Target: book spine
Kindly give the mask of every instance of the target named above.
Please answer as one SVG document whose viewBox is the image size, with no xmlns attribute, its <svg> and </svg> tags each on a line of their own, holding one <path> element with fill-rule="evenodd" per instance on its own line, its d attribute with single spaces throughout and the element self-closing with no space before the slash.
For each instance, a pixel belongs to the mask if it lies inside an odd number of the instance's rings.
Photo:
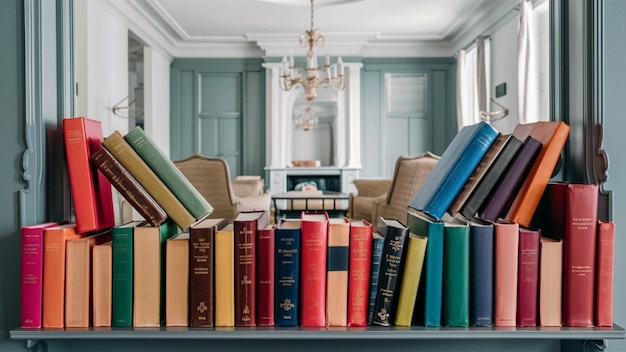
<svg viewBox="0 0 626 352">
<path fill-rule="evenodd" d="M 395 326 L 411 326 L 412 318 L 414 310 L 416 298 L 421 276 L 427 240 L 426 236 L 418 236 L 411 234 L 407 243 L 406 257 L 400 286 L 397 310 L 395 321 Z"/>
<path fill-rule="evenodd" d="M 257 326 L 275 326 L 275 321 L 274 311 L 275 291 L 275 229 L 272 225 L 265 228 L 257 230 L 257 307 Z"/>
<path fill-rule="evenodd" d="M 493 326 L 493 253 L 494 249 L 493 242 L 493 226 L 470 226 L 470 326 Z"/>
<path fill-rule="evenodd" d="M 84 239 L 69 239 L 66 245 L 66 253 L 65 306 L 65 327 L 70 328 L 84 328 L 89 327 L 90 323 L 89 305 L 90 301 L 89 297 L 91 276 L 90 269 L 90 247 L 88 242 Z"/>
<path fill-rule="evenodd" d="M 608 221 L 599 220 L 597 226 L 597 273 L 594 317 L 595 325 L 599 327 L 611 327 L 613 323 L 613 292 L 614 270 L 615 223 Z"/>
<path fill-rule="evenodd" d="M 325 318 L 326 298 L 326 265 L 328 234 L 328 221 L 306 221 L 302 220 L 301 231 L 301 327 L 324 327 L 326 324 Z"/>
<path fill-rule="evenodd" d="M 117 327 L 132 327 L 133 300 L 133 227 L 114 227 L 112 231 L 112 248 L 113 254 L 112 273 L 113 277 L 112 296 L 112 326 Z"/>
<path fill-rule="evenodd" d="M 367 324 L 369 305 L 371 269 L 372 265 L 372 225 L 367 226 L 351 226 L 350 230 L 349 249 L 350 247 L 348 273 L 348 317 L 347 326 L 366 326 Z"/>
<path fill-rule="evenodd" d="M 469 326 L 469 226 L 445 226 L 444 233 L 443 296 L 442 304 L 443 306 L 443 325 L 453 327 L 465 327 Z"/>
<path fill-rule="evenodd" d="M 163 209 L 145 190 L 135 179 L 107 150 L 102 148 L 91 156 L 91 161 L 105 176 L 116 189 L 144 219 L 153 226 L 157 227 L 164 223 L 167 219 L 167 215 Z"/>
<path fill-rule="evenodd" d="M 372 247 L 371 270 L 370 268 L 371 276 L 369 288 L 369 295 L 368 314 L 367 323 L 368 325 L 372 324 L 373 320 L 379 283 L 380 279 L 380 269 L 382 257 L 382 251 L 384 243 L 384 238 L 382 237 L 375 236 L 372 243 Z"/>
<path fill-rule="evenodd" d="M 175 195 L 190 213 L 197 219 L 203 218 L 212 212 L 213 208 L 172 162 L 145 133 L 141 127 L 137 126 L 127 133 L 124 138 L 137 153 Z"/>
<path fill-rule="evenodd" d="M 184 238 L 174 238 L 170 239 L 166 242 L 165 263 L 166 261 L 165 278 L 166 293 L 165 296 L 165 326 L 180 326 L 185 327 L 190 325 L 189 312 L 190 290 L 189 292 L 190 264 L 190 242 L 186 232 Z"/>
<path fill-rule="evenodd" d="M 44 233 L 43 290 L 43 328 L 64 328 L 64 323 L 65 282 L 65 273 L 66 241 L 70 238 L 78 237 L 75 232 L 75 228 L 67 228 L 63 229 L 46 229 Z"/>
<path fill-rule="evenodd" d="M 257 220 L 239 220 L 234 220 L 235 254 L 235 309 L 236 307 L 235 322 L 235 326 L 255 326 L 256 322 L 256 245 Z"/>
<path fill-rule="evenodd" d="M 520 228 L 519 233 L 518 270 L 518 278 L 517 311 L 516 322 L 517 326 L 526 327 L 532 327 L 537 325 L 536 312 L 537 314 L 537 304 L 539 264 L 539 247 L 540 231 Z"/>
<path fill-rule="evenodd" d="M 515 327 L 516 322 L 517 284 L 518 266 L 519 226 L 517 223 L 495 223 L 494 226 L 494 290 L 494 326 Z"/>
<path fill-rule="evenodd" d="M 93 248 L 93 258 L 92 263 L 93 269 L 92 274 L 93 280 L 92 284 L 93 316 L 93 327 L 111 327 L 112 318 L 112 246 L 110 242 L 108 244 L 96 245 Z"/>
<path fill-rule="evenodd" d="M 232 225 L 227 228 L 216 231 L 215 238 L 215 286 L 221 288 L 215 291 L 215 327 L 233 327 L 235 324 L 235 304 L 234 281 L 234 241 Z"/>
<path fill-rule="evenodd" d="M 214 251 L 215 227 L 196 228 L 192 226 L 189 230 L 190 237 L 189 246 L 189 272 L 190 310 L 190 327 L 212 327 L 214 324 L 214 261 L 215 249 Z"/>
<path fill-rule="evenodd" d="M 300 229 L 276 229 L 276 290 L 275 294 L 276 302 L 275 307 L 276 325 L 281 326 L 297 326 L 298 322 L 299 301 L 298 296 L 300 261 Z"/>
<path fill-rule="evenodd" d="M 563 255 L 563 243 L 561 239 L 557 240 L 541 236 L 540 241 L 540 264 L 539 268 L 540 272 L 539 293 L 539 308 L 538 313 L 540 326 L 547 326 L 560 327 L 562 323 L 562 271 L 563 265 L 562 261 Z"/>
<path fill-rule="evenodd" d="M 342 327 L 347 325 L 348 300 L 348 279 L 350 227 L 349 222 L 329 222 L 328 227 L 328 237 L 327 258 L 326 271 L 327 269 L 326 290 L 326 325 Z"/>
</svg>

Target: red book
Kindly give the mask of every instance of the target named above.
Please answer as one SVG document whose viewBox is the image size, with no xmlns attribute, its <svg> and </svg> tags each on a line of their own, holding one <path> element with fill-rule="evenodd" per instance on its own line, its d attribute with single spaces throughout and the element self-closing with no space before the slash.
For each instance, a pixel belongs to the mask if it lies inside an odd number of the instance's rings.
<svg viewBox="0 0 626 352">
<path fill-rule="evenodd" d="M 348 326 L 366 326 L 368 318 L 370 281 L 370 276 L 373 242 L 373 225 L 365 220 L 359 221 L 351 221 L 350 226 L 349 264 L 348 281 Z"/>
<path fill-rule="evenodd" d="M 613 301 L 614 254 L 615 227 L 614 222 L 599 220 L 597 226 L 597 269 L 595 305 L 595 325 L 601 327 L 611 327 L 613 323 L 612 315 Z"/>
<path fill-rule="evenodd" d="M 519 228 L 519 235 L 518 266 L 517 289 L 517 326 L 526 327 L 533 327 L 537 325 L 537 308 L 539 265 L 539 247 L 541 230 L 536 230 L 525 228 Z"/>
<path fill-rule="evenodd" d="M 258 228 L 265 228 L 268 223 L 268 215 L 263 211 L 253 211 L 249 212 L 240 212 L 233 222 L 235 246 L 235 326 L 256 326 L 256 255 L 257 245 L 256 237 Z"/>
<path fill-rule="evenodd" d="M 268 225 L 264 228 L 257 229 L 257 239 L 256 237 L 257 250 L 257 321 L 256 319 L 257 326 L 274 326 L 275 322 L 274 315 L 274 286 L 275 280 L 274 276 L 275 260 L 275 225 Z"/>
<path fill-rule="evenodd" d="M 44 229 L 59 224 L 51 222 L 28 226 L 23 226 L 21 230 L 22 247 L 21 290 L 21 328 L 42 328 L 43 286 L 43 262 L 44 240 Z"/>
<path fill-rule="evenodd" d="M 328 216 L 326 212 L 301 212 L 301 327 L 325 327 L 326 289 L 326 266 L 328 234 Z"/>
<path fill-rule="evenodd" d="M 494 326 L 499 327 L 499 326 L 514 327 L 516 323 L 517 284 L 518 266 L 519 230 L 519 225 L 516 223 L 509 223 L 500 220 L 494 224 Z"/>
<path fill-rule="evenodd" d="M 112 196 L 111 182 L 90 162 L 90 156 L 102 148 L 103 135 L 100 121 L 81 117 L 63 119 L 63 128 L 68 171 L 76 221 L 76 232 L 80 234 L 113 227 L 115 223 Z"/>
</svg>

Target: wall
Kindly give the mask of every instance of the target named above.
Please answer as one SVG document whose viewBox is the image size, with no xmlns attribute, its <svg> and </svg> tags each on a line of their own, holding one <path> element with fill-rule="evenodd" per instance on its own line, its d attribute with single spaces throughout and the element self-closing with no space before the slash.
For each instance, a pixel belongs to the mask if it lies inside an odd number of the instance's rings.
<svg viewBox="0 0 626 352">
<path fill-rule="evenodd" d="M 510 133 L 514 128 L 518 122 L 518 105 L 517 101 L 518 97 L 517 76 L 517 34 L 518 18 L 516 17 L 509 21 L 491 35 L 491 78 L 490 95 L 502 105 L 509 109 L 509 114 L 505 119 L 494 121 L 492 125 L 498 130 L 503 133 Z M 495 99 L 495 86 L 506 82 L 507 91 L 506 95 Z M 500 110 L 498 106 L 491 104 L 490 110 Z"/>
</svg>

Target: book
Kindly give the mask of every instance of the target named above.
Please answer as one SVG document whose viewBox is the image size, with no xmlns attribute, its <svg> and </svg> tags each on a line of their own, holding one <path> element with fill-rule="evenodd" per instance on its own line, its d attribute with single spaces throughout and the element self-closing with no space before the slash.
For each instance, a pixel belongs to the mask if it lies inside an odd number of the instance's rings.
<svg viewBox="0 0 626 352">
<path fill-rule="evenodd" d="M 235 326 L 256 326 L 256 252 L 257 248 L 256 241 L 257 228 L 264 228 L 269 223 L 267 214 L 263 211 L 252 211 L 250 212 L 240 212 L 235 218 L 233 222 L 234 227 L 235 261 Z"/>
<path fill-rule="evenodd" d="M 411 326 L 413 313 L 417 296 L 417 293 L 423 266 L 424 258 L 428 240 L 426 236 L 410 233 L 406 245 L 407 246 L 405 258 L 403 265 L 404 267 L 400 283 L 398 302 L 394 325 L 399 326 Z"/>
<path fill-rule="evenodd" d="M 113 227 L 115 224 L 111 185 L 108 179 L 91 164 L 90 157 L 101 148 L 101 143 L 103 139 L 102 130 L 100 121 L 83 117 L 63 118 L 63 130 L 68 174 L 74 207 L 77 233 L 85 233 Z"/>
<path fill-rule="evenodd" d="M 612 221 L 598 220 L 597 227 L 597 257 L 595 298 L 594 317 L 594 325 L 600 327 L 611 327 L 613 323 L 613 291 L 614 269 L 615 224 Z"/>
<path fill-rule="evenodd" d="M 516 327 L 517 284 L 518 266 L 519 230 L 519 224 L 507 222 L 500 219 L 494 223 L 494 326 L 499 327 Z"/>
<path fill-rule="evenodd" d="M 91 301 L 91 286 L 92 278 L 91 274 L 92 250 L 93 246 L 111 241 L 111 231 L 108 229 L 101 232 L 92 234 L 78 238 L 71 238 L 66 242 L 65 287 L 65 328 L 85 328 L 91 326 L 91 312 L 92 308 Z"/>
<path fill-rule="evenodd" d="M 502 150 L 498 155 L 496 159 L 486 172 L 484 176 L 465 202 L 460 210 L 460 213 L 467 218 L 470 219 L 474 217 L 493 188 L 514 158 L 517 154 L 522 145 L 522 141 L 518 139 L 513 135 L 509 135 L 506 143 Z"/>
<path fill-rule="evenodd" d="M 43 290 L 43 265 L 44 243 L 44 229 L 59 225 L 55 222 L 49 222 L 34 225 L 22 226 L 21 231 L 21 321 L 20 326 L 23 328 L 42 328 Z"/>
<path fill-rule="evenodd" d="M 542 235 L 540 238 L 540 256 L 539 275 L 538 314 L 540 326 L 547 326 L 560 327 L 562 324 L 562 301 L 561 297 L 562 291 L 563 243 L 562 239 L 553 239 Z"/>
<path fill-rule="evenodd" d="M 496 184 L 492 189 L 487 198 L 478 212 L 479 217 L 487 221 L 496 221 L 498 218 L 503 217 L 513 201 L 515 196 L 519 190 L 542 147 L 541 143 L 532 137 L 528 137 L 524 142 L 515 158 L 511 162 Z"/>
<path fill-rule="evenodd" d="M 146 223 L 135 227 L 133 233 L 134 277 L 133 306 L 133 327 L 158 327 L 164 322 L 165 304 L 165 244 L 167 239 L 179 233 L 176 223 L 169 221 L 158 227 L 153 227 Z"/>
<path fill-rule="evenodd" d="M 326 324 L 325 318 L 326 300 L 326 277 L 327 271 L 326 267 L 328 234 L 328 216 L 326 212 L 315 212 L 303 211 L 300 218 L 301 222 L 301 251 L 300 255 L 301 263 L 301 291 L 300 310 L 301 318 L 300 325 L 303 327 L 324 327 Z"/>
<path fill-rule="evenodd" d="M 570 127 L 562 121 L 542 121 L 528 124 L 520 124 L 514 129 L 513 134 L 521 140 L 525 140 L 526 136 L 531 136 L 542 143 L 542 148 L 520 189 L 516 195 L 505 217 L 506 220 L 528 227 L 538 204 L 545 189 L 551 177 L 559 159 L 563 148 L 569 135 Z"/>
<path fill-rule="evenodd" d="M 165 211 L 126 169 L 126 168 L 113 157 L 108 150 L 102 148 L 91 156 L 91 161 L 96 167 L 110 182 L 116 189 L 143 218 L 152 226 L 159 226 L 167 220 L 167 215 Z"/>
<path fill-rule="evenodd" d="M 256 326 L 275 326 L 274 306 L 275 294 L 275 225 L 269 224 L 262 228 L 257 229 L 257 236 L 256 240 L 257 248 L 257 287 L 256 306 L 257 310 L 256 317 Z"/>
<path fill-rule="evenodd" d="M 348 298 L 348 272 L 350 248 L 350 221 L 346 218 L 332 218 L 328 220 L 327 260 L 326 267 L 327 272 L 326 283 L 326 325 L 338 327 L 347 326 Z"/>
<path fill-rule="evenodd" d="M 470 310 L 470 315 L 469 326 L 493 326 L 493 299 L 494 277 L 493 273 L 494 251 L 494 228 L 492 223 L 484 222 L 477 219 L 473 219 L 468 222 L 470 229 L 470 300 L 469 304 Z"/>
<path fill-rule="evenodd" d="M 281 219 L 277 225 L 275 232 L 275 241 L 276 251 L 275 258 L 276 274 L 275 303 L 275 322 L 277 326 L 297 326 L 299 319 L 298 312 L 300 308 L 299 304 L 300 258 L 301 222 L 299 219 Z"/>
<path fill-rule="evenodd" d="M 234 264 L 234 239 L 233 224 L 229 223 L 220 229 L 216 230 L 215 237 L 215 286 L 221 288 L 218 290 L 214 290 L 215 294 L 214 299 L 215 312 L 214 323 L 215 327 L 235 327 L 235 321 Z"/>
<path fill-rule="evenodd" d="M 228 223 L 227 219 L 221 218 L 216 219 L 203 219 L 192 224 L 189 229 L 189 244 L 188 248 L 189 270 L 189 293 L 190 297 L 189 304 L 190 313 L 189 326 L 194 327 L 209 327 L 214 326 L 214 308 L 218 305 L 213 301 L 216 294 L 214 279 L 217 274 L 215 267 L 216 263 L 215 256 L 217 253 L 215 249 L 215 233 L 225 227 Z"/>
<path fill-rule="evenodd" d="M 185 230 L 196 220 L 160 179 L 154 172 L 139 156 L 123 137 L 118 130 L 103 140 L 102 144 L 129 172 L 156 201 L 181 230 Z"/>
<path fill-rule="evenodd" d="M 110 327 L 112 320 L 112 240 L 108 242 L 94 245 L 92 251 L 92 288 L 93 292 L 92 296 L 93 302 L 92 317 L 93 327 Z"/>
<path fill-rule="evenodd" d="M 113 254 L 112 273 L 113 277 L 112 288 L 112 326 L 117 327 L 131 327 L 133 315 L 133 276 L 134 270 L 133 259 L 134 245 L 133 235 L 135 227 L 147 223 L 144 221 L 133 221 L 116 226 L 112 230 L 112 250 Z"/>
<path fill-rule="evenodd" d="M 371 325 L 373 321 L 374 312 L 378 290 L 379 281 L 380 275 L 380 267 L 382 254 L 382 250 L 384 242 L 384 237 L 377 232 L 373 232 L 372 239 L 372 254 L 370 272 L 371 273 L 369 291 L 369 299 L 368 310 L 367 325 Z"/>
<path fill-rule="evenodd" d="M 71 238 L 77 238 L 81 237 L 76 233 L 76 227 L 75 223 L 69 223 L 56 226 L 49 227 L 44 230 L 43 281 L 43 328 L 64 328 L 65 296 L 66 250 L 66 241 Z"/>
<path fill-rule="evenodd" d="M 349 241 L 348 291 L 347 322 L 347 326 L 367 326 L 368 323 L 369 303 L 371 285 L 370 280 L 372 276 L 371 274 L 372 262 L 373 228 L 372 224 L 365 220 L 350 221 Z"/>
<path fill-rule="evenodd" d="M 137 153 L 175 195 L 176 197 L 196 219 L 202 219 L 212 212 L 213 208 L 209 203 L 198 191 L 174 164 L 149 137 L 140 126 L 136 126 L 123 137 Z"/>
<path fill-rule="evenodd" d="M 476 124 L 464 126 L 454 138 L 409 204 L 411 208 L 421 211 L 437 219 L 441 218 L 487 151 L 499 133 L 490 125 L 482 121 Z"/>
<path fill-rule="evenodd" d="M 395 319 L 395 311 L 397 303 L 400 279 L 398 278 L 402 273 L 402 262 L 404 254 L 405 244 L 409 233 L 408 228 L 398 220 L 379 217 L 376 231 L 385 237 L 381 259 L 379 282 L 373 320 L 373 324 L 384 326 L 390 326 Z"/>
<path fill-rule="evenodd" d="M 417 234 L 426 236 L 428 240 L 426 251 L 424 267 L 423 282 L 420 286 L 418 292 L 418 304 L 415 310 L 415 317 L 416 324 L 423 325 L 430 327 L 437 327 L 441 325 L 441 318 L 443 287 L 443 269 L 444 247 L 444 226 L 443 222 L 435 219 L 421 212 L 408 212 L 408 225 L 410 232 Z"/>
<path fill-rule="evenodd" d="M 182 232 L 171 237 L 166 240 L 165 261 L 165 325 L 169 327 L 172 326 L 189 326 L 189 281 L 190 277 L 189 273 L 190 269 L 190 236 L 189 232 Z"/>
<path fill-rule="evenodd" d="M 539 245 L 541 233 L 541 229 L 533 229 L 522 227 L 519 228 L 518 257 L 517 311 L 516 320 L 516 325 L 522 327 L 533 327 L 537 325 L 537 309 L 539 262 Z"/>
<path fill-rule="evenodd" d="M 444 244 L 443 267 L 443 286 L 442 309 L 442 325 L 452 327 L 465 327 L 469 326 L 469 294 L 470 286 L 469 282 L 470 266 L 469 255 L 470 249 L 470 226 L 465 222 L 449 216 L 443 218 L 444 224 Z"/>
</svg>

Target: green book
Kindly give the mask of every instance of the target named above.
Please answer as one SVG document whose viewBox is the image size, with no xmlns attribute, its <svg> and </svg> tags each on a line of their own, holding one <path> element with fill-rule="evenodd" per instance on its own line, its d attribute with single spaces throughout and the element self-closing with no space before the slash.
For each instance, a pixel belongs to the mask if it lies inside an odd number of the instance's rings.
<svg viewBox="0 0 626 352">
<path fill-rule="evenodd" d="M 455 218 L 448 218 L 444 217 L 444 254 L 443 277 L 443 311 L 442 318 L 444 326 L 453 327 L 469 327 L 469 258 L 470 228 L 468 224 Z"/>
<path fill-rule="evenodd" d="M 111 322 L 113 327 L 128 327 L 132 326 L 133 305 L 133 235 L 134 227 L 141 225 L 144 221 L 133 221 L 112 228 L 112 310 Z"/>
<path fill-rule="evenodd" d="M 213 208 L 208 202 L 197 190 L 174 164 L 145 133 L 141 127 L 137 126 L 124 136 L 126 140 L 137 153 L 150 167 L 165 184 L 192 215 L 197 219 L 203 218 L 212 212 Z"/>
</svg>

